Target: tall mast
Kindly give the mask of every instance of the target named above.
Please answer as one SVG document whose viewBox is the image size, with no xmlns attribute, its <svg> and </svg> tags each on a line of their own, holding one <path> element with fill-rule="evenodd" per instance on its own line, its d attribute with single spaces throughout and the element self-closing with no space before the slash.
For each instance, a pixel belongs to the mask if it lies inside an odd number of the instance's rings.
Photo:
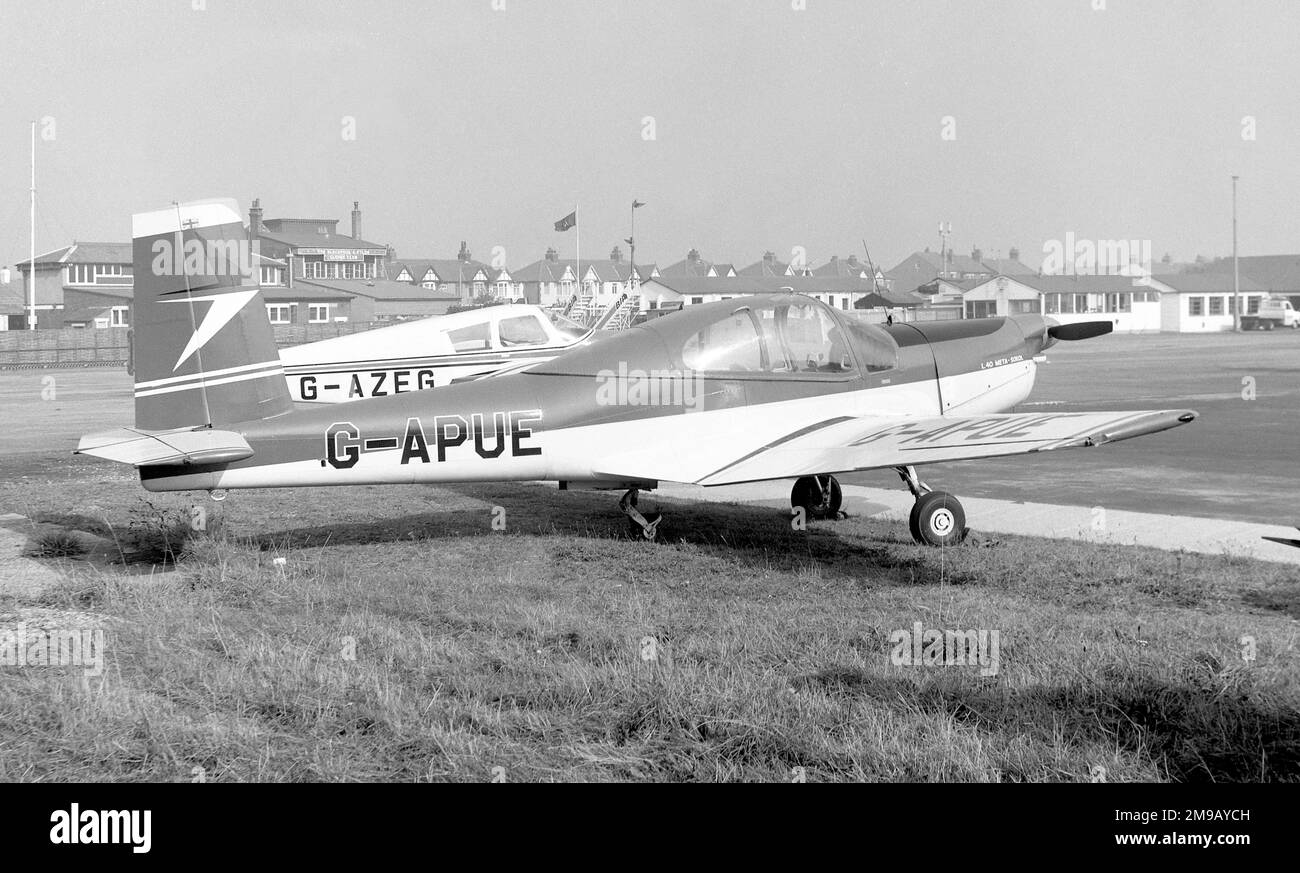
<svg viewBox="0 0 1300 873">
<path fill-rule="evenodd" d="M 36 196 L 35 173 L 36 121 L 31 121 L 31 174 L 30 197 L 29 253 L 28 296 L 29 311 L 28 316 L 28 330 L 35 330 L 37 326 L 35 287 L 35 200 Z"/>
</svg>

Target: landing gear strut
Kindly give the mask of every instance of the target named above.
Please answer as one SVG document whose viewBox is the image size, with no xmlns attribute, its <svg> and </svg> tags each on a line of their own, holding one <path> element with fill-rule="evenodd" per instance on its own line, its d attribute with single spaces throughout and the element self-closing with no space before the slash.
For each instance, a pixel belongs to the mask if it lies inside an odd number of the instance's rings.
<svg viewBox="0 0 1300 873">
<path fill-rule="evenodd" d="M 946 546 L 957 545 L 965 539 L 967 532 L 964 510 L 956 497 L 946 492 L 933 490 L 919 479 L 913 466 L 905 466 L 896 469 L 915 499 L 909 518 L 909 531 L 916 542 L 933 546 Z"/>
<path fill-rule="evenodd" d="M 621 499 L 619 504 L 620 508 L 629 519 L 629 531 L 633 537 L 642 537 L 647 540 L 652 541 L 656 538 L 658 525 L 662 519 L 662 513 L 656 513 L 653 520 L 648 520 L 637 510 L 638 495 L 639 489 L 634 487 L 628 490 Z"/>
<path fill-rule="evenodd" d="M 803 507 L 808 520 L 836 519 L 840 517 L 840 508 L 842 504 L 842 492 L 840 484 L 833 475 L 800 478 L 794 484 L 791 495 L 791 505 L 796 508 Z"/>
</svg>

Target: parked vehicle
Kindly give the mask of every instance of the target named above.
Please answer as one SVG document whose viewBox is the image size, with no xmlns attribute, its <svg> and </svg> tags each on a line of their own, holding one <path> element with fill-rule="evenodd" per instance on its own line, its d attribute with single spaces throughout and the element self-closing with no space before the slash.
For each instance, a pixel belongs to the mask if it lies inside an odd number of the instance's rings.
<svg viewBox="0 0 1300 873">
<path fill-rule="evenodd" d="M 1266 298 L 1260 302 L 1258 313 L 1242 316 L 1241 323 L 1242 330 L 1271 330 L 1275 327 L 1300 328 L 1300 313 L 1295 310 L 1289 300 L 1284 298 Z"/>
</svg>

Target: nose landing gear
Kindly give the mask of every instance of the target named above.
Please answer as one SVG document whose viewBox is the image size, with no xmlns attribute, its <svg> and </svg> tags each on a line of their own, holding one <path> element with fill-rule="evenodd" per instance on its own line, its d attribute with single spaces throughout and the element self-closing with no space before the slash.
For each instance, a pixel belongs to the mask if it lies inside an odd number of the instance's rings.
<svg viewBox="0 0 1300 873">
<path fill-rule="evenodd" d="M 916 500 L 909 516 L 909 531 L 916 542 L 933 546 L 950 546 L 959 544 L 964 540 L 968 532 L 965 521 L 964 509 L 956 497 L 946 492 L 933 490 L 919 479 L 913 466 L 896 468 L 899 474 Z"/>
</svg>

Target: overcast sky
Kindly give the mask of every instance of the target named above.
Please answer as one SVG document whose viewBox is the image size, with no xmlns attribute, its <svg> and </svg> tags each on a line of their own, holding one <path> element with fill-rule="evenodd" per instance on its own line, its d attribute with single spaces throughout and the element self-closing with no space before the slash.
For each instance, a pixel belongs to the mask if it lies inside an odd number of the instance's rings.
<svg viewBox="0 0 1300 873">
<path fill-rule="evenodd" d="M 1241 254 L 1296 252 L 1300 177 L 1300 3 L 1139 0 L 1036 0 L 1029 2 L 709 0 L 441 0 L 437 3 L 190 0 L 85 3 L 0 1 L 0 261 L 13 264 L 27 253 L 29 120 L 43 120 L 38 147 L 38 252 L 81 240 L 128 240 L 131 213 L 207 196 L 260 197 L 267 216 L 337 217 L 347 233 L 352 200 L 362 203 L 364 236 L 411 257 L 454 257 L 461 238 L 482 261 L 501 245 L 510 266 L 531 262 L 552 244 L 571 258 L 575 237 L 553 232 L 552 223 L 579 204 L 583 255 L 604 257 L 627 233 L 631 199 L 648 202 L 637 214 L 638 261 L 675 262 L 693 245 L 708 259 L 745 266 L 771 248 L 783 258 L 802 245 L 813 263 L 861 252 L 863 238 L 886 269 L 919 247 L 938 248 L 937 222 L 951 221 L 953 248 L 1005 254 L 1013 245 L 1035 266 L 1050 239 L 1151 239 L 1155 259 L 1169 251 L 1176 261 L 1231 252 L 1231 174 L 1238 173 Z"/>
</svg>

